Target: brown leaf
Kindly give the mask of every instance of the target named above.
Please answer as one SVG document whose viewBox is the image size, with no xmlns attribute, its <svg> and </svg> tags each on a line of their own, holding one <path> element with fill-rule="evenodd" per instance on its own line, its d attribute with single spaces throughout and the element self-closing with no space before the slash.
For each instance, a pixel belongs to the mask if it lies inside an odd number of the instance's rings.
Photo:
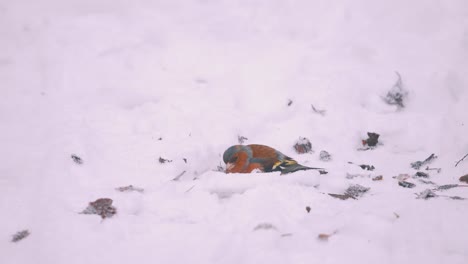
<svg viewBox="0 0 468 264">
<path fill-rule="evenodd" d="M 318 239 L 324 241 L 328 241 L 328 240 L 331 235 L 327 234 L 319 234 L 318 237 Z"/>
<path fill-rule="evenodd" d="M 379 181 L 383 180 L 383 176 L 382 175 L 378 175 L 380 176 L 377 176 L 371 179 L 374 181 Z"/>
</svg>

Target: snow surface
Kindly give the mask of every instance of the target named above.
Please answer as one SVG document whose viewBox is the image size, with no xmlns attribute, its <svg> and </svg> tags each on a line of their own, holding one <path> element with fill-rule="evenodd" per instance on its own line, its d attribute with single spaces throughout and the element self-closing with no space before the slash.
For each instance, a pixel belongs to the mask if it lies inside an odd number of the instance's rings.
<svg viewBox="0 0 468 264">
<path fill-rule="evenodd" d="M 468 2 L 464 0 L 441 0 L 385 1 L 365 0 L 319 1 L 228 0 L 146 1 L 101 0 L 39 1 L 16 0 L 0 2 L 0 114 L 2 146 L 0 150 L 0 263 L 237 263 L 468 263 L 468 200 L 452 200 L 446 197 L 417 200 L 415 194 L 434 187 L 409 178 L 417 186 L 412 189 L 402 188 L 392 176 L 416 173 L 409 165 L 434 153 L 440 157 L 429 166 L 443 169 L 439 174 L 431 170 L 429 179 L 439 185 L 458 183 L 458 178 L 468 173 L 468 159 L 453 167 L 468 151 Z M 230 175 L 215 171 L 226 148 L 237 143 L 237 136 L 247 136 L 246 144 L 264 144 L 274 147 L 305 165 L 326 167 L 330 174 L 320 175 L 315 171 L 303 171 L 283 176 L 278 173 Z M 113 218 L 102 220 L 99 216 L 78 214 L 97 198 L 112 198 L 118 211 Z M 400 72 L 408 97 L 403 110 L 385 104 L 382 99 L 397 81 L 396 71 Z M 331 197 L 328 193 L 342 194 L 352 183 L 372 188 L 360 199 L 341 200 Z M 356 151 L 368 131 L 379 133 L 381 145 L 370 151 Z M 314 153 L 296 155 L 292 146 L 300 136 L 311 139 Z M 468 198 L 468 188 L 454 188 L 438 194 Z M 28 229 L 32 235 L 14 244 L 10 241 L 16 232 Z M 115 188 L 129 185 L 144 188 L 144 192 L 117 192 Z M 364 171 L 349 162 L 375 165 L 376 171 Z M 331 152 L 332 162 L 319 161 L 320 150 Z M 72 162 L 72 153 L 82 158 L 83 164 Z M 326 112 L 324 116 L 313 112 L 311 105 Z M 319 234 L 332 234 L 327 241 L 318 239 Z M 383 175 L 383 181 L 372 181 L 370 177 Z M 165 164 L 158 163 L 159 157 L 173 161 Z M 347 179 L 347 174 L 364 176 Z M 184 172 L 178 181 L 171 180 Z"/>
</svg>

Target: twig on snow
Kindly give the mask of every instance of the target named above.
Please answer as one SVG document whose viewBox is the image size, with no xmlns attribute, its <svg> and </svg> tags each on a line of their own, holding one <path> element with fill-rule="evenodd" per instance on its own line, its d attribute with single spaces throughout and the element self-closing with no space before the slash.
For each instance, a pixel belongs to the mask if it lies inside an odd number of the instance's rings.
<svg viewBox="0 0 468 264">
<path fill-rule="evenodd" d="M 455 167 L 457 167 L 457 165 L 467 157 L 468 157 L 468 152 L 463 158 L 456 162 Z"/>
<path fill-rule="evenodd" d="M 320 110 L 315 108 L 313 104 L 311 104 L 312 110 L 316 113 L 321 115 L 324 116 L 326 112 L 326 110 Z"/>
</svg>

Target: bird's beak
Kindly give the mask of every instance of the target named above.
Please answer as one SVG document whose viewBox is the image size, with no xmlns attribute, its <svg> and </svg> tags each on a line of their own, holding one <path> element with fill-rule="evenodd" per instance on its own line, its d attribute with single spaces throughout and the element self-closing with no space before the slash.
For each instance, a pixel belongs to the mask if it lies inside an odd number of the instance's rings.
<svg viewBox="0 0 468 264">
<path fill-rule="evenodd" d="M 232 163 L 227 163 L 226 166 L 226 171 L 229 172 L 234 166 L 234 164 Z"/>
</svg>

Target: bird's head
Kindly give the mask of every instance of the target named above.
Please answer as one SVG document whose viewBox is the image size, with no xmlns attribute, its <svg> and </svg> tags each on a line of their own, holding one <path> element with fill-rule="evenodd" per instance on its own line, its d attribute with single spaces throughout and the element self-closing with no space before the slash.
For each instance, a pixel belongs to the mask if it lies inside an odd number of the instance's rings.
<svg viewBox="0 0 468 264">
<path fill-rule="evenodd" d="M 235 145 L 230 147 L 224 152 L 223 156 L 223 160 L 226 164 L 232 162 L 230 163 L 234 163 L 237 159 L 238 155 L 238 153 L 241 149 L 241 146 L 237 145 Z"/>
<path fill-rule="evenodd" d="M 240 151 L 241 153 L 245 147 L 246 146 L 239 145 L 235 145 L 230 147 L 224 152 L 223 156 L 223 160 L 226 164 L 226 171 L 228 171 L 234 167 L 239 158 Z"/>
</svg>

